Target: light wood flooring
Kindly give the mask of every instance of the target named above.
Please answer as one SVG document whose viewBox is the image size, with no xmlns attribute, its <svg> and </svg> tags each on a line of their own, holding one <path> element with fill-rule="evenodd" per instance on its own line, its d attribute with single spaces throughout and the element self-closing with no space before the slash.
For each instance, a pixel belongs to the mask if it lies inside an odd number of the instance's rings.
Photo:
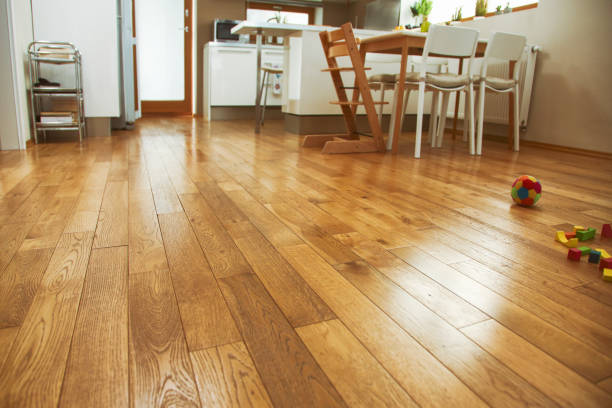
<svg viewBox="0 0 612 408">
<path fill-rule="evenodd" d="M 78 143 L 51 143 L 34 146 L 25 152 L 0 152 L 0 407 L 247 406 L 310 407 L 355 406 L 439 407 L 522 406 L 612 407 L 612 283 L 603 282 L 595 265 L 566 261 L 567 250 L 553 239 L 554 232 L 578 224 L 598 228 L 612 220 L 612 161 L 525 146 L 517 155 L 504 144 L 486 141 L 482 157 L 470 157 L 462 143 L 446 139 L 443 149 L 423 148 L 422 159 L 414 160 L 409 135 L 403 135 L 399 154 L 322 155 L 319 149 L 301 149 L 298 136 L 283 132 L 281 121 L 269 121 L 260 136 L 253 136 L 252 121 L 207 123 L 189 118 L 149 118 L 138 121 L 136 129 Z M 544 189 L 542 201 L 532 210 L 513 206 L 508 192 L 513 179 L 523 173 L 539 177 Z M 612 250 L 612 239 L 600 241 L 599 234 L 592 246 Z"/>
</svg>

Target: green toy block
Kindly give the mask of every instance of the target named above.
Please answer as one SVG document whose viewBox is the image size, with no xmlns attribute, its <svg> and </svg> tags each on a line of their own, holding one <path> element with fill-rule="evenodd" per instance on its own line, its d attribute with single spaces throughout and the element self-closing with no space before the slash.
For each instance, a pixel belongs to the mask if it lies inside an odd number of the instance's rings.
<svg viewBox="0 0 612 408">
<path fill-rule="evenodd" d="M 589 228 L 586 230 L 579 231 L 581 230 L 576 231 L 576 237 L 577 237 L 579 241 L 583 241 L 592 239 L 594 238 L 596 233 L 596 229 L 594 228 Z"/>
<path fill-rule="evenodd" d="M 581 255 L 586 255 L 590 254 L 591 250 L 591 248 L 590 247 L 582 246 L 578 248 L 581 252 Z"/>
</svg>

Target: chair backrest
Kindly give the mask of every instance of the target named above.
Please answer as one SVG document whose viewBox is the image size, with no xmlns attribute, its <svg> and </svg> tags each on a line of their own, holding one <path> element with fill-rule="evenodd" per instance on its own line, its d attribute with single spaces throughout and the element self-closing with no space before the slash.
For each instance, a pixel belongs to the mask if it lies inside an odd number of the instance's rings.
<svg viewBox="0 0 612 408">
<path fill-rule="evenodd" d="M 484 80 L 489 62 L 493 59 L 507 61 L 519 61 L 524 53 L 526 42 L 526 36 L 501 32 L 493 32 L 489 40 L 485 52 L 481 68 L 481 76 Z M 519 69 L 515 69 L 515 74 L 518 74 Z"/>
<path fill-rule="evenodd" d="M 471 69 L 479 34 L 478 30 L 471 28 L 436 25 L 430 25 L 423 51 L 423 62 L 419 68 L 421 77 L 425 76 L 429 55 L 456 57 L 470 58 L 468 67 L 468 71 L 471 75 Z"/>
<path fill-rule="evenodd" d="M 426 57 L 430 54 L 436 54 L 444 56 L 459 57 L 469 57 L 473 55 L 475 51 L 479 33 L 478 30 L 470 28 L 446 26 L 432 24 L 429 29 L 423 53 L 423 56 Z"/>
<path fill-rule="evenodd" d="M 448 72 L 448 60 L 444 59 L 436 59 L 436 61 L 431 60 L 425 64 L 425 72 L 428 73 L 435 73 L 435 74 Z M 420 72 L 420 67 L 423 62 L 422 58 L 419 56 L 408 56 L 408 65 L 410 68 L 410 72 Z"/>
</svg>

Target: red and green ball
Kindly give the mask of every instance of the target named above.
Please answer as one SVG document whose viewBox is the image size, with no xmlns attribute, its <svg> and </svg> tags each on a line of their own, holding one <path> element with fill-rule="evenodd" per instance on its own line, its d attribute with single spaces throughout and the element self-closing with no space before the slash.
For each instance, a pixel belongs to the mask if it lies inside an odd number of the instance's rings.
<svg viewBox="0 0 612 408">
<path fill-rule="evenodd" d="M 540 199 L 542 192 L 542 187 L 540 182 L 535 177 L 526 175 L 522 175 L 515 180 L 512 186 L 511 195 L 514 201 L 518 204 L 524 206 L 532 206 Z"/>
</svg>

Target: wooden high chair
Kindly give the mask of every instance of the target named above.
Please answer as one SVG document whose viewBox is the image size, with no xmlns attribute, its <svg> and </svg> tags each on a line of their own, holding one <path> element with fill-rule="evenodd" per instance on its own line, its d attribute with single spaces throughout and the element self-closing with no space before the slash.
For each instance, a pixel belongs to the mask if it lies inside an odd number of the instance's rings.
<svg viewBox="0 0 612 408">
<path fill-rule="evenodd" d="M 387 104 L 388 102 L 374 102 L 371 93 L 365 71 L 372 68 L 364 68 L 365 54 L 360 52 L 358 46 L 358 40 L 355 39 L 351 23 L 346 23 L 337 30 L 331 31 L 324 31 L 319 34 L 327 62 L 329 67 L 322 70 L 330 73 L 338 97 L 338 101 L 331 101 L 330 103 L 339 105 L 344 117 L 347 133 L 339 134 L 332 134 L 310 135 L 305 136 L 302 147 L 323 147 L 322 152 L 330 154 L 339 153 L 376 152 L 385 152 L 385 145 L 377 113 L 374 104 Z M 356 124 L 356 112 L 358 105 L 364 105 L 372 134 L 370 135 L 357 132 Z M 355 75 L 354 86 L 345 86 L 341 76 L 341 71 L 354 71 Z M 336 57 L 350 56 L 351 66 L 339 68 Z M 353 89 L 352 100 L 348 100 L 345 89 Z M 360 139 L 360 135 L 372 137 L 365 139 Z M 362 101 L 358 100 L 361 94 Z"/>
</svg>

